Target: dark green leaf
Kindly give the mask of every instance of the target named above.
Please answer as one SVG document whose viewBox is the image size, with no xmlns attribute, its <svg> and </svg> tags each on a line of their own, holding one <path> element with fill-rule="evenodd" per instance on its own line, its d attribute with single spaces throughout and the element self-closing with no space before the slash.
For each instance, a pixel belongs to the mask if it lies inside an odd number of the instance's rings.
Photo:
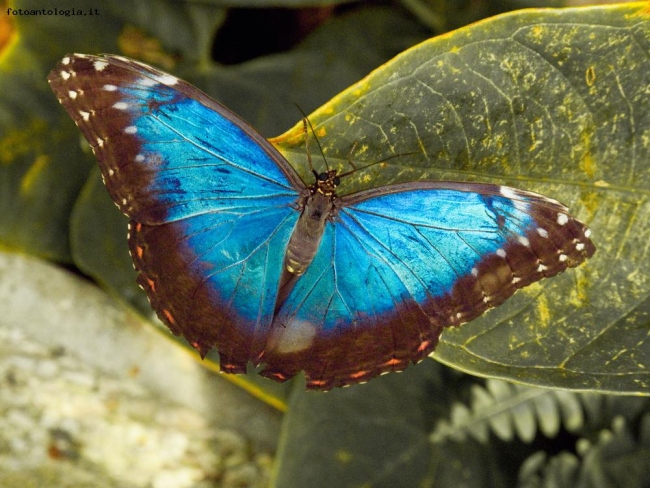
<svg viewBox="0 0 650 488">
<path fill-rule="evenodd" d="M 303 486 L 313 488 L 339 486 L 343 487 L 364 486 L 429 486 L 431 482 L 429 468 L 432 452 L 427 435 L 434 409 L 427 394 L 438 383 L 440 366 L 426 360 L 418 369 L 413 368 L 401 375 L 387 375 L 364 385 L 325 393 L 313 392 L 306 393 L 300 387 L 294 390 L 283 430 L 279 455 L 280 460 L 274 485 L 278 487 Z"/>
</svg>

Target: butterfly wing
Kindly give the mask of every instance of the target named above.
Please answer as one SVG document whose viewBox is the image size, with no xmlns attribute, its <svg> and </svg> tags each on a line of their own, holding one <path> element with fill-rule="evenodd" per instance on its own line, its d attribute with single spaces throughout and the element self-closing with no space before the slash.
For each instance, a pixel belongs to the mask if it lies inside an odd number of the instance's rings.
<svg viewBox="0 0 650 488">
<path fill-rule="evenodd" d="M 130 251 L 139 274 L 138 282 L 146 291 L 157 314 L 177 334 L 183 334 L 203 355 L 214 345 L 219 349 L 223 369 L 232 372 L 244 372 L 247 361 L 260 354 L 272 319 L 284 250 L 299 214 L 292 207 L 304 185 L 282 156 L 262 137 L 232 113 L 186 82 L 135 61 L 116 56 L 68 55 L 49 75 L 49 82 L 60 101 L 82 131 L 98 159 L 105 184 L 115 203 L 131 220 L 129 238 Z"/>
<path fill-rule="evenodd" d="M 519 288 L 579 264 L 595 252 L 586 227 L 571 216 L 562 204 L 537 194 L 494 185 L 440 182 L 390 186 L 353 195 L 342 199 L 337 217 L 326 226 L 320 248 L 312 264 L 296 284 L 276 316 L 276 323 L 262 360 L 267 365 L 262 374 L 282 380 L 302 369 L 306 371 L 308 387 L 325 389 L 363 381 L 390 370 L 402 370 L 411 362 L 417 362 L 433 350 L 443 329 L 469 321 L 508 298 Z"/>
</svg>

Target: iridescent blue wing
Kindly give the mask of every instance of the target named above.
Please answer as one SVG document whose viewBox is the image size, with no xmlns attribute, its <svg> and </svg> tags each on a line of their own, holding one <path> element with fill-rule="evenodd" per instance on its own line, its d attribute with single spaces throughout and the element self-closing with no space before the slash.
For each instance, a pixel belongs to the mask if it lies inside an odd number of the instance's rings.
<svg viewBox="0 0 650 488">
<path fill-rule="evenodd" d="M 348 196 L 339 202 L 338 216 L 328 223 L 317 255 L 279 310 L 270 340 L 262 359 L 267 365 L 262 374 L 281 380 L 305 369 L 308 387 L 325 389 L 363 381 L 390 370 L 402 370 L 411 362 L 417 362 L 433 350 L 443 329 L 469 321 L 508 298 L 519 288 L 579 264 L 594 253 L 589 230 L 569 214 L 567 208 L 560 203 L 537 194 L 494 185 L 438 182 L 390 186 Z"/>
<path fill-rule="evenodd" d="M 118 207 L 131 218 L 129 243 L 140 285 L 145 289 L 157 314 L 177 334 L 183 334 L 203 355 L 214 345 L 219 349 L 223 370 L 239 373 L 262 352 L 272 320 L 284 250 L 298 216 L 293 206 L 303 184 L 281 155 L 262 137 L 232 113 L 186 82 L 135 61 L 116 56 L 69 55 L 49 74 L 49 82 L 60 101 L 82 131 L 98 159 L 106 187 Z"/>
</svg>

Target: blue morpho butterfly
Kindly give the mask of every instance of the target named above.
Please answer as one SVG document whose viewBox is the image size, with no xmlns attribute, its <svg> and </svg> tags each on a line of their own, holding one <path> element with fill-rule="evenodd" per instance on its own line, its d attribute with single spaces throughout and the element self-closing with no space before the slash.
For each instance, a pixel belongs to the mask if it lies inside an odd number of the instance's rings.
<svg viewBox="0 0 650 488">
<path fill-rule="evenodd" d="M 141 63 L 123 57 L 66 55 L 48 77 L 55 94 L 83 133 L 98 159 L 105 184 L 116 205 L 130 218 L 129 246 L 139 280 L 159 318 L 176 334 L 182 334 L 203 356 L 213 347 L 219 351 L 222 372 L 243 373 L 248 362 L 265 365 L 260 374 L 282 382 L 304 369 L 308 388 L 325 389 L 360 382 L 420 360 L 433 351 L 444 328 L 469 321 L 511 296 L 517 289 L 580 264 L 595 252 L 587 227 L 569 215 L 567 207 L 544 196 L 497 185 L 448 182 L 422 182 L 384 186 L 340 197 L 336 193 L 339 177 L 334 169 L 317 175 L 314 182 L 306 185 L 282 155 L 243 120 L 190 84 Z"/>
</svg>

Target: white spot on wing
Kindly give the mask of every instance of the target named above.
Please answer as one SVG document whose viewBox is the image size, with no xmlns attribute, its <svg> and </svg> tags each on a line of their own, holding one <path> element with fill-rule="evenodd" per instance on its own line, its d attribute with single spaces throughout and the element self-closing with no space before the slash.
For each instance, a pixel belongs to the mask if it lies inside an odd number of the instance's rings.
<svg viewBox="0 0 650 488">
<path fill-rule="evenodd" d="M 61 71 L 60 74 L 60 75 L 64 80 L 68 80 L 71 76 L 69 72 L 65 71 Z"/>
<path fill-rule="evenodd" d="M 125 102 L 115 102 L 117 103 L 113 104 L 113 108 L 117 109 L 118 110 L 125 110 L 128 108 L 128 104 Z"/>
<path fill-rule="evenodd" d="M 127 134 L 133 134 L 137 133 L 137 127 L 135 126 L 129 126 L 125 128 L 124 131 Z"/>
<path fill-rule="evenodd" d="M 576 250 L 580 251 L 584 250 L 585 246 L 585 244 L 581 242 L 580 242 L 575 245 Z"/>
<path fill-rule="evenodd" d="M 97 140 L 97 146 L 101 148 L 104 146 L 104 140 L 98 137 Z"/>
<path fill-rule="evenodd" d="M 584 233 L 584 235 L 586 238 L 590 238 L 591 234 L 591 230 L 588 228 L 587 228 Z"/>
<path fill-rule="evenodd" d="M 118 88 L 114 85 L 108 84 L 104 85 L 103 86 L 103 90 L 108 91 L 116 91 L 117 89 Z"/>
<path fill-rule="evenodd" d="M 93 65 L 96 71 L 100 72 L 104 70 L 108 65 L 108 64 L 106 61 L 102 60 L 98 60 L 94 62 Z"/>
<path fill-rule="evenodd" d="M 74 100 L 77 96 L 77 92 L 73 91 L 69 91 L 68 94 L 69 97 Z"/>
<path fill-rule="evenodd" d="M 562 253 L 563 254 L 560 254 L 558 258 L 560 262 L 564 262 L 567 261 L 568 257 L 567 255 Z"/>
<path fill-rule="evenodd" d="M 159 83 L 155 80 L 148 78 L 143 78 L 139 80 L 139 83 L 143 85 L 148 87 L 152 87 L 158 84 Z"/>
<path fill-rule="evenodd" d="M 502 195 L 507 198 L 512 199 L 513 199 L 517 198 L 514 190 L 510 188 L 505 186 L 501 186 L 499 190 Z"/>
<path fill-rule="evenodd" d="M 537 269 L 537 272 L 541 272 L 540 273 L 546 270 L 547 268 L 548 267 L 541 263 L 540 263 Z"/>
<path fill-rule="evenodd" d="M 297 352 L 307 349 L 312 345 L 319 327 L 305 320 L 293 320 L 288 323 L 286 327 L 274 327 L 266 347 L 272 350 L 276 353 L 285 354 Z"/>
<path fill-rule="evenodd" d="M 83 119 L 84 121 L 88 121 L 91 113 L 80 110 L 79 113 Z"/>
<path fill-rule="evenodd" d="M 135 162 L 142 163 L 140 162 L 144 162 L 145 158 L 144 155 L 140 154 L 139 154 L 135 156 Z"/>
<path fill-rule="evenodd" d="M 63 58 L 61 62 L 62 64 L 67 65 L 70 63 L 70 57 L 67 56 Z"/>
<path fill-rule="evenodd" d="M 522 197 L 518 196 L 515 190 L 511 188 L 505 186 L 501 186 L 499 190 L 502 196 L 507 197 L 505 198 L 511 199 L 515 207 L 516 208 L 521 211 L 526 211 L 528 208 L 528 204 L 524 201 L 522 201 Z"/>
<path fill-rule="evenodd" d="M 496 255 L 502 258 L 505 258 L 506 256 L 506 251 L 503 249 L 501 248 L 496 251 Z"/>
<path fill-rule="evenodd" d="M 546 229 L 540 227 L 536 229 L 539 235 L 544 238 L 548 238 L 548 233 Z"/>
<path fill-rule="evenodd" d="M 558 213 L 557 218 L 557 222 L 560 226 L 564 226 L 568 221 L 569 219 L 567 215 L 563 213 Z"/>
<path fill-rule="evenodd" d="M 163 84 L 168 85 L 174 85 L 178 83 L 179 79 L 169 74 L 165 74 L 165 75 L 158 77 L 158 81 Z"/>
<path fill-rule="evenodd" d="M 530 244 L 529 239 L 524 236 L 518 236 L 518 239 L 519 243 L 526 247 L 529 247 Z"/>
</svg>

